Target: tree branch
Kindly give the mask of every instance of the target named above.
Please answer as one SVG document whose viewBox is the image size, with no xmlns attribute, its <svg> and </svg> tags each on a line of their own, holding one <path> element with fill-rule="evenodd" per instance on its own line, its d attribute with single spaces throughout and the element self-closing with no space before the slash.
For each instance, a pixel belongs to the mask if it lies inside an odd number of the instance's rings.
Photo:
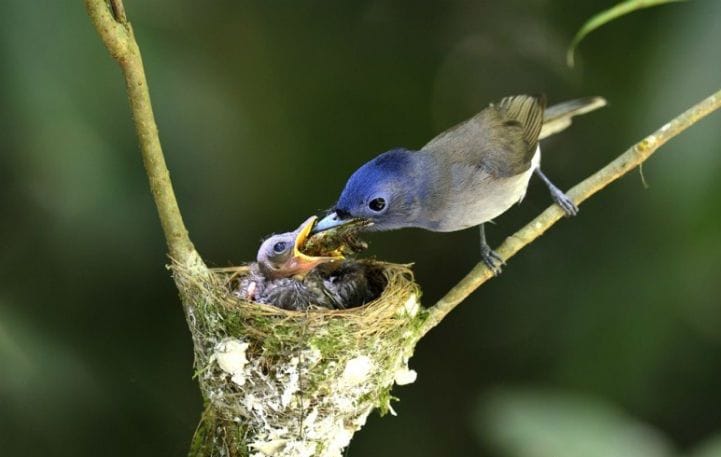
<svg viewBox="0 0 721 457">
<path fill-rule="evenodd" d="M 141 55 L 130 24 L 127 20 L 122 0 L 85 0 L 86 9 L 102 40 L 111 55 L 119 64 L 123 73 L 146 172 L 171 257 L 181 263 L 187 262 L 196 251 L 190 239 L 179 209 L 163 154 L 153 113 Z M 197 261 L 197 256 L 192 257 Z"/>
<path fill-rule="evenodd" d="M 672 138 L 684 131 L 707 115 L 721 107 L 721 90 L 720 90 L 687 110 L 623 153 L 607 165 L 571 189 L 568 194 L 577 205 L 644 162 L 660 147 Z M 433 306 L 429 310 L 429 315 L 422 328 L 421 335 L 425 334 L 439 323 L 459 304 L 482 284 L 493 277 L 491 272 L 481 261 L 463 279 L 452 288 Z M 539 237 L 565 215 L 555 203 L 521 229 L 506 239 L 496 251 L 505 261 Z"/>
<path fill-rule="evenodd" d="M 85 0 L 87 11 L 107 49 L 120 66 L 124 77 L 147 175 L 171 257 L 178 263 L 172 267 L 194 343 L 196 370 L 207 408 L 190 451 L 192 455 L 246 455 L 252 450 L 275 455 L 308 455 L 318 450 L 328 451 L 325 455 L 339 455 L 374 407 L 389 408 L 391 386 L 399 382 L 398 373 L 409 372 L 407 363 L 417 342 L 480 285 L 493 276 L 481 262 L 429 310 L 427 315 L 417 314 L 418 287 L 403 272 L 396 275 L 396 282 L 405 281 L 388 306 L 365 309 L 354 318 L 350 314 L 310 313 L 303 318 L 293 317 L 284 311 L 270 312 L 262 305 L 228 306 L 229 295 L 226 284 L 209 273 L 193 246 L 181 217 L 161 148 L 140 52 L 121 0 Z M 578 204 L 642 163 L 663 144 L 721 106 L 720 91 L 683 113 L 572 189 L 568 195 Z M 554 204 L 515 234 L 507 238 L 497 251 L 504 259 L 508 259 L 541 235 L 564 215 L 563 211 Z M 292 375 L 299 379 L 313 379 L 293 391 Z M 234 361 L 231 365 L 219 363 L 220 357 Z M 310 327 L 314 337 L 312 342 L 305 334 Z M 360 376 L 358 363 L 368 367 Z M 243 384 L 233 378 L 239 374 L 243 375 Z"/>
</svg>

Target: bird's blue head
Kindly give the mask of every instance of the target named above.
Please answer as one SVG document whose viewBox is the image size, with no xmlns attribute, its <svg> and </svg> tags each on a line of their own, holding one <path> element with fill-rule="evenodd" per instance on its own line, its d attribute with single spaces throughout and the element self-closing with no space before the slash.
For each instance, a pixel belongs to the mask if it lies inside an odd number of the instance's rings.
<svg viewBox="0 0 721 457">
<path fill-rule="evenodd" d="M 370 222 L 369 230 L 389 230 L 410 226 L 419 209 L 419 204 L 417 192 L 418 170 L 416 163 L 416 153 L 405 149 L 393 149 L 377 156 L 354 172 L 347 182 L 332 212 L 319 222 L 312 231 L 318 232 L 342 225 L 351 221 L 361 219 Z"/>
</svg>

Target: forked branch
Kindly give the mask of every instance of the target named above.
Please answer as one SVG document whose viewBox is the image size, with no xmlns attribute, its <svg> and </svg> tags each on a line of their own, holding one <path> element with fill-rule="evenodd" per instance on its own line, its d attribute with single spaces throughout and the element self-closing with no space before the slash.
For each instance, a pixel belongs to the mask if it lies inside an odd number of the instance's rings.
<svg viewBox="0 0 721 457">
<path fill-rule="evenodd" d="M 171 257 L 182 263 L 187 260 L 194 250 L 181 216 L 164 159 L 152 110 L 141 55 L 130 24 L 127 20 L 122 0 L 85 0 L 88 12 L 105 45 L 114 59 L 120 64 L 124 76 L 145 166 Z M 568 194 L 577 205 L 644 162 L 661 146 L 721 106 L 721 90 L 690 108 L 626 151 L 607 165 L 571 189 Z M 429 310 L 429 315 L 422 330 L 423 335 L 434 327 L 450 312 L 482 284 L 492 277 L 492 273 L 480 262 L 457 284 Z M 506 239 L 496 251 L 505 261 L 540 236 L 563 216 L 563 211 L 553 204 L 524 227 Z"/>
<path fill-rule="evenodd" d="M 398 380 L 398 372 L 408 371 L 407 362 L 417 341 L 492 275 L 482 263 L 477 266 L 430 309 L 419 331 L 417 324 L 423 316 L 410 311 L 417 303 L 403 294 L 398 295 L 404 318 L 400 319 L 396 308 L 381 309 L 381 313 L 391 311 L 393 327 L 385 333 L 378 333 L 380 318 L 356 325 L 354 319 L 343 325 L 360 327 L 360 334 L 371 328 L 376 339 L 348 337 L 348 331 L 338 332 L 339 327 L 317 324 L 313 331 L 326 352 L 322 358 L 332 360 L 338 370 L 328 372 L 328 365 L 320 364 L 321 350 L 309 343 L 305 333 L 310 317 L 295 321 L 280 315 L 271 320 L 263 309 L 261 319 L 251 319 L 247 308 L 241 314 L 224 306 L 228 291 L 210 276 L 195 250 L 182 220 L 163 155 L 154 118 L 140 52 L 121 0 L 85 0 L 88 12 L 103 42 L 122 69 L 149 182 L 171 257 L 178 263 L 174 270 L 194 342 L 197 368 L 208 376 L 198 376 L 206 401 L 206 410 L 190 451 L 192 456 L 225 455 L 245 455 L 252 449 L 275 455 L 310 455 L 307 450 L 324 449 L 338 457 L 373 408 L 390 404 L 390 389 Z M 721 106 L 720 91 L 688 110 L 631 148 L 601 170 L 571 189 L 569 196 L 578 204 L 642 163 L 663 144 Z M 506 260 L 541 235 L 564 215 L 560 208 L 551 206 L 518 232 L 506 239 L 497 252 Z M 229 371 L 216 358 L 229 353 L 227 342 L 219 346 L 229 335 L 243 340 L 231 339 L 242 353 L 233 355 L 233 378 L 228 379 Z M 306 387 L 299 393 L 292 390 L 291 373 L 313 376 L 315 393 Z M 345 372 L 356 373 L 350 378 L 359 377 L 359 368 L 353 368 L 358 360 L 368 367 L 361 383 L 347 381 Z M 315 402 L 315 415 L 305 416 L 303 401 L 292 402 L 302 394 Z M 314 363 L 303 365 L 299 353 L 318 357 Z M 253 402 L 253 414 L 244 412 L 248 403 L 238 402 L 240 397 Z M 267 360 L 273 360 L 275 376 L 268 375 Z M 382 352 L 377 350 L 389 336 L 396 335 Z M 257 382 L 234 380 L 240 372 Z M 295 434 L 296 427 L 313 431 L 313 435 Z M 417 296 L 415 285 L 411 282 L 407 296 Z M 300 410 L 301 421 L 297 421 L 292 408 Z M 282 404 L 287 392 L 291 392 L 287 405 Z M 251 342 L 255 353 L 245 354 Z M 286 426 L 285 417 L 292 419 L 293 426 Z M 244 319 L 227 319 L 223 316 L 240 316 Z M 377 360 L 365 355 L 373 352 Z M 337 371 L 341 376 L 328 376 Z M 345 335 L 342 341 L 335 334 Z M 315 318 L 329 315 L 314 314 Z"/>
</svg>

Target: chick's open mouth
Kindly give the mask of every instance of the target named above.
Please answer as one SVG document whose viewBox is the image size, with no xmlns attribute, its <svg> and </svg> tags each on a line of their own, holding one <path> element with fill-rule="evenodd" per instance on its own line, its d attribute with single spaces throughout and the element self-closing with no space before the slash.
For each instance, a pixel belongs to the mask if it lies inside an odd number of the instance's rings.
<svg viewBox="0 0 721 457">
<path fill-rule="evenodd" d="M 316 263 L 330 261 L 340 260 L 344 259 L 344 255 L 340 249 L 331 249 L 326 251 L 322 251 L 306 253 L 306 245 L 309 240 L 311 231 L 317 221 L 317 217 L 314 216 L 307 221 L 301 228 L 294 241 L 293 256 L 301 262 Z"/>
</svg>

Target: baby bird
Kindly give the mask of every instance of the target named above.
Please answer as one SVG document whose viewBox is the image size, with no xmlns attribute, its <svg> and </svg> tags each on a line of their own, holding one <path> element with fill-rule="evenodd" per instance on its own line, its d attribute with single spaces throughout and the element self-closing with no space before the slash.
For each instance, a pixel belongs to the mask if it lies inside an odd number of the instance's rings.
<svg viewBox="0 0 721 457">
<path fill-rule="evenodd" d="M 305 221 L 294 231 L 271 236 L 262 243 L 257 254 L 257 265 L 263 276 L 269 279 L 279 279 L 294 276 L 303 277 L 311 270 L 318 265 L 343 259 L 342 255 L 333 253 L 329 256 L 320 255 L 316 256 L 308 256 L 301 251 L 317 219 L 315 215 Z"/>
<path fill-rule="evenodd" d="M 241 279 L 235 294 L 243 299 L 269 304 L 288 310 L 305 310 L 312 306 L 333 309 L 342 309 L 361 305 L 375 298 L 379 292 L 369 285 L 367 268 L 365 264 L 348 261 L 339 262 L 344 258 L 335 252 L 328 256 L 311 256 L 304 254 L 301 250 L 316 220 L 315 216 L 307 220 L 295 231 L 272 236 L 263 242 L 257 254 L 257 261 L 251 265 L 249 274 Z"/>
<path fill-rule="evenodd" d="M 379 155 L 356 170 L 348 180 L 332 212 L 317 224 L 314 231 L 318 232 L 359 220 L 367 222 L 365 229 L 382 231 L 414 227 L 441 232 L 455 231 L 475 226 L 480 227 L 482 261 L 495 273 L 499 273 L 503 260 L 487 245 L 483 223 L 493 220 L 524 198 L 531 175 L 535 174 L 546 184 L 554 201 L 571 217 L 579 211 L 574 203 L 544 175 L 541 169 L 540 140 L 569 126 L 573 117 L 605 106 L 605 99 L 597 97 L 569 101 L 546 109 L 544 100 L 533 96 L 519 95 L 505 98 L 489 106 L 472 118 L 438 135 L 418 151 L 398 148 Z"/>
</svg>

